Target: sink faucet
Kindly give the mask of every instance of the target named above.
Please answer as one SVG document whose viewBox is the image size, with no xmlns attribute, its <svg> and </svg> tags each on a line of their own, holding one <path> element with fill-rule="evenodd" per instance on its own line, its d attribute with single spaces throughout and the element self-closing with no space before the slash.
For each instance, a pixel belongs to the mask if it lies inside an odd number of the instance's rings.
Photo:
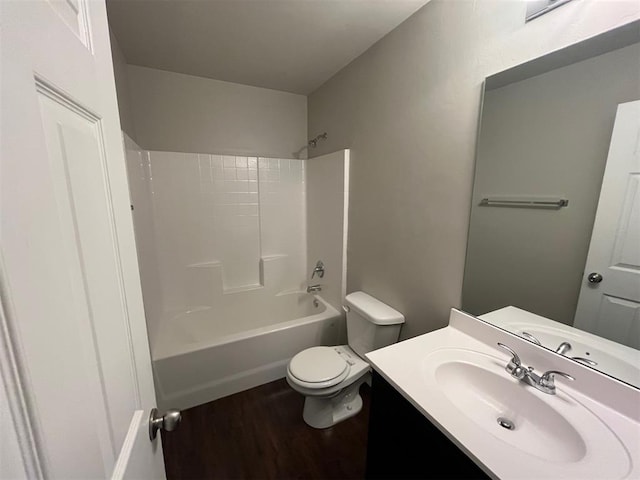
<svg viewBox="0 0 640 480">
<path fill-rule="evenodd" d="M 584 364 L 590 366 L 596 366 L 599 364 L 595 361 L 584 357 L 578 357 L 580 356 L 572 357 L 565 354 L 572 349 L 572 345 L 568 342 L 564 341 L 555 349 L 556 353 L 560 354 Z M 521 331 L 520 336 L 538 345 L 543 346 L 541 342 L 533 335 L 525 331 Z"/>
<path fill-rule="evenodd" d="M 573 348 L 570 343 L 565 341 L 564 341 L 557 347 L 556 352 L 562 355 L 564 355 Z"/>
<path fill-rule="evenodd" d="M 313 293 L 318 292 L 322 290 L 322 286 L 319 284 L 315 284 L 317 285 L 309 285 L 306 290 L 308 294 L 309 293 Z"/>
<path fill-rule="evenodd" d="M 513 356 L 504 369 L 513 377 L 528 384 L 545 393 L 555 395 L 556 391 L 555 380 L 555 376 L 558 375 L 571 380 L 575 380 L 575 378 L 568 374 L 560 371 L 550 370 L 539 376 L 533 372 L 534 368 L 523 366 L 519 357 L 516 352 L 506 345 L 498 342 L 498 346 L 508 351 Z"/>
</svg>

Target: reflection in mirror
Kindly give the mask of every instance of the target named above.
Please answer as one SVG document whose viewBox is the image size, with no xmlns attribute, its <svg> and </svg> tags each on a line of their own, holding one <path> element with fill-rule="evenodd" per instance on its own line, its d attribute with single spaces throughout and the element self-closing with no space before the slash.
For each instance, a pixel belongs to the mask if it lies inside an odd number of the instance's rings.
<svg viewBox="0 0 640 480">
<path fill-rule="evenodd" d="M 640 29 L 637 23 L 495 75 L 486 79 L 478 146 L 461 308 L 480 318 L 640 388 L 640 57 Z"/>
</svg>

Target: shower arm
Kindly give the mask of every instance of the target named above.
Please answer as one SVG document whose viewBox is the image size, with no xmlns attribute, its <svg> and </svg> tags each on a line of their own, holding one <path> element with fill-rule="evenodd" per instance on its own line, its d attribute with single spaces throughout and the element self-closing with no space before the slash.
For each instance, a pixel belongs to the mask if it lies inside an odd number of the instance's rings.
<svg viewBox="0 0 640 480">
<path fill-rule="evenodd" d="M 327 132 L 325 132 L 323 133 L 318 135 L 314 138 L 310 140 L 309 139 L 308 145 L 312 147 L 312 148 L 316 148 L 317 144 L 319 140 L 326 140 L 327 138 Z"/>
</svg>

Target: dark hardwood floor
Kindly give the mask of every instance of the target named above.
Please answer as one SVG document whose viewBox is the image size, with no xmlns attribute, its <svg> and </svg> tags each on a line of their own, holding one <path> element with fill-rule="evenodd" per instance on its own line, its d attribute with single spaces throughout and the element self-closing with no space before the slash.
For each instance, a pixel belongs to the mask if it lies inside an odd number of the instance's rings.
<svg viewBox="0 0 640 480">
<path fill-rule="evenodd" d="M 364 479 L 365 469 L 370 390 L 366 384 L 360 390 L 365 405 L 359 414 L 329 429 L 319 430 L 307 426 L 302 419 L 304 397 L 290 388 L 284 379 L 183 411 L 183 419 L 179 428 L 171 433 L 162 433 L 167 479 Z"/>
</svg>

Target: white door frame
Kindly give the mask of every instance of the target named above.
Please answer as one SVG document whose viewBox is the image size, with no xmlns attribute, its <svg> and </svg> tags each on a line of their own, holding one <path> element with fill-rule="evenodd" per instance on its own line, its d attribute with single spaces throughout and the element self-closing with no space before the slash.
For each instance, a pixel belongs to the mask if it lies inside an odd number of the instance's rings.
<svg viewBox="0 0 640 480">
<path fill-rule="evenodd" d="M 0 388 L 4 388 L 8 405 L 10 425 L 3 423 L 2 428 L 3 442 L 8 442 L 11 449 L 20 452 L 25 478 L 44 479 L 44 470 L 40 455 L 39 439 L 33 425 L 29 407 L 29 399 L 22 380 L 21 365 L 16 353 L 15 333 L 12 328 L 12 311 L 9 293 L 7 289 L 3 259 L 0 255 Z M 7 435 L 7 428 L 12 434 Z"/>
</svg>

